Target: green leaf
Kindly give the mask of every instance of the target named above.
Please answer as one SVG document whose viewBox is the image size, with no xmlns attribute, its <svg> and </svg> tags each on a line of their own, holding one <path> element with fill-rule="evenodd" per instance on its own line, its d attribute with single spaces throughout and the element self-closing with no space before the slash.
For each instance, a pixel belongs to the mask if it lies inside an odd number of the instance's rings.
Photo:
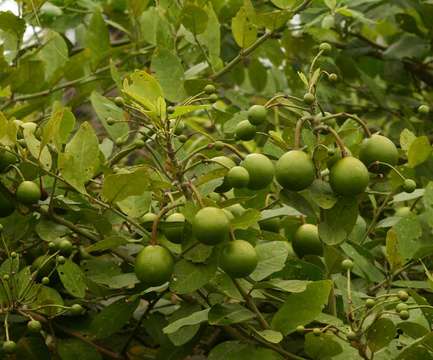
<svg viewBox="0 0 433 360">
<path fill-rule="evenodd" d="M 175 332 L 167 335 L 172 343 L 177 346 L 180 346 L 188 342 L 196 335 L 200 328 L 200 323 L 191 325 L 183 326 Z M 182 319 L 195 313 L 201 310 L 200 305 L 196 304 L 183 304 L 180 308 L 173 313 L 169 318 L 169 322 L 170 324 L 178 320 Z"/>
<path fill-rule="evenodd" d="M 315 203 L 320 207 L 324 209 L 330 209 L 337 203 L 337 199 L 330 186 L 329 183 L 322 180 L 318 180 L 316 179 L 313 183 L 308 189 L 308 192 L 311 193 L 311 200 Z"/>
<path fill-rule="evenodd" d="M 203 33 L 206 29 L 208 21 L 208 16 L 205 10 L 198 6 L 193 4 L 188 4 L 182 9 L 181 16 L 181 22 L 184 27 L 194 34 L 199 34 Z"/>
<path fill-rule="evenodd" d="M 149 188 L 149 173 L 148 169 L 144 167 L 140 167 L 131 172 L 125 172 L 108 175 L 105 179 L 102 190 L 102 194 L 105 200 L 110 203 L 121 201 L 131 196 L 135 196 L 142 195 L 145 190 Z"/>
<path fill-rule="evenodd" d="M 211 309 L 208 316 L 208 321 L 210 325 L 214 325 L 223 326 L 243 322 L 253 319 L 255 316 L 255 314 L 241 305 L 239 304 L 215 304 Z"/>
<path fill-rule="evenodd" d="M 251 226 L 257 223 L 260 218 L 260 213 L 258 210 L 252 209 L 248 209 L 240 215 L 235 217 L 231 222 L 231 225 L 233 229 L 246 229 Z"/>
<path fill-rule="evenodd" d="M 138 300 L 134 301 L 128 301 L 124 298 L 107 306 L 93 318 L 89 326 L 89 331 L 95 338 L 100 339 L 106 338 L 120 330 L 130 319 L 138 304 Z"/>
<path fill-rule="evenodd" d="M 58 339 L 56 343 L 57 349 L 61 360 L 74 360 L 78 359 L 83 360 L 102 360 L 101 356 L 96 349 L 96 348 L 87 343 L 75 338 L 71 338 L 67 339 Z"/>
<path fill-rule="evenodd" d="M 46 147 L 44 148 L 41 147 L 41 143 L 37 139 L 34 134 L 34 129 L 29 128 L 25 127 L 23 131 L 23 135 L 28 149 L 31 154 L 37 161 L 43 169 L 49 171 L 52 166 L 52 160 L 51 155 L 49 151 Z"/>
<path fill-rule="evenodd" d="M 240 8 L 236 15 L 232 20 L 232 24 L 231 25 L 233 36 L 237 44 L 243 49 L 248 47 L 254 43 L 257 38 L 257 30 L 256 26 L 254 22 L 255 13 L 250 11 L 245 6 Z"/>
<path fill-rule="evenodd" d="M 252 274 L 250 275 L 253 280 L 258 281 L 262 280 L 274 273 L 284 268 L 285 262 L 289 253 L 289 245 L 287 242 L 277 241 L 267 242 L 256 245 L 256 250 L 258 258 L 258 263 L 256 268 Z"/>
<path fill-rule="evenodd" d="M 14 146 L 16 142 L 17 136 L 18 126 L 12 121 L 7 119 L 5 115 L 0 111 L 0 144 L 7 146 Z"/>
<path fill-rule="evenodd" d="M 119 246 L 127 244 L 127 240 L 123 237 L 119 235 L 112 235 L 87 247 L 86 246 L 86 251 L 90 253 L 91 252 L 103 251 L 105 250 L 117 248 Z"/>
<path fill-rule="evenodd" d="M 267 341 L 267 342 L 276 344 L 281 342 L 283 339 L 283 335 L 279 332 L 274 330 L 268 329 L 260 331 L 255 331 L 256 334 Z"/>
<path fill-rule="evenodd" d="M 420 242 L 418 241 L 422 234 L 422 230 L 420 222 L 417 216 L 411 214 L 411 216 L 402 218 L 397 224 L 393 226 L 392 230 L 394 231 L 397 238 L 398 248 L 400 254 L 403 259 L 408 260 L 412 258 L 420 247 Z"/>
<path fill-rule="evenodd" d="M 305 337 L 305 342 L 304 346 L 306 354 L 315 360 L 325 360 L 330 359 L 339 354 L 343 351 L 342 347 L 336 340 L 335 335 L 327 334 L 322 334 L 319 336 L 317 336 L 312 333 L 308 333 Z"/>
<path fill-rule="evenodd" d="M 171 290 L 175 292 L 180 294 L 184 294 L 192 292 L 203 286 L 215 275 L 216 269 L 216 263 L 204 264 L 195 264 L 188 261 L 182 259 L 175 264 L 175 267 L 172 282 L 171 280 L 170 286 Z"/>
<path fill-rule="evenodd" d="M 91 103 L 95 111 L 103 125 L 110 137 L 114 140 L 126 136 L 129 130 L 129 126 L 125 121 L 123 110 L 116 105 L 112 101 L 95 91 L 93 91 L 90 97 Z M 120 122 L 110 125 L 106 124 L 109 118 Z"/>
<path fill-rule="evenodd" d="M 70 142 L 66 145 L 64 153 L 61 154 L 59 158 L 59 168 L 64 178 L 79 191 L 83 193 L 87 193 L 84 184 L 92 178 L 99 166 L 99 145 L 98 140 L 91 126 L 88 122 L 84 122 L 79 129 Z"/>
<path fill-rule="evenodd" d="M 54 316 L 62 312 L 63 309 L 52 305 L 58 305 L 63 306 L 64 304 L 63 300 L 59 293 L 55 289 L 48 287 L 44 286 L 40 286 L 37 292 L 37 296 L 36 300 L 31 303 L 31 308 L 36 308 L 41 307 L 37 311 L 48 316 Z"/>
<path fill-rule="evenodd" d="M 54 102 L 52 107 L 52 111 L 51 116 L 48 121 L 43 127 L 41 143 L 40 147 L 44 148 L 47 144 L 52 143 L 59 153 L 61 151 L 62 147 L 67 141 L 69 136 L 73 129 L 75 125 L 75 118 L 72 112 L 67 108 L 62 106 L 61 102 Z"/>
<path fill-rule="evenodd" d="M 427 136 L 422 136 L 415 139 L 411 144 L 408 151 L 408 165 L 413 168 L 421 164 L 426 161 L 430 157 L 432 150 L 429 140 Z"/>
<path fill-rule="evenodd" d="M 212 349 L 208 356 L 208 360 L 239 360 L 243 359 L 254 360 L 281 360 L 284 358 L 279 354 L 272 350 L 255 346 L 251 344 L 243 343 L 236 341 L 227 341 L 219 344 Z"/>
<path fill-rule="evenodd" d="M 402 149 L 407 153 L 407 152 L 409 149 L 414 140 L 417 138 L 415 134 L 409 130 L 407 129 L 405 129 L 401 132 L 400 137 L 400 144 Z"/>
<path fill-rule="evenodd" d="M 319 223 L 318 230 L 319 228 L 319 235 L 322 241 L 329 245 L 336 245 L 346 241 L 356 222 L 358 215 L 358 206 L 356 198 L 340 198 L 331 209 L 325 209 L 323 212 L 323 221 Z"/>
<path fill-rule="evenodd" d="M 83 272 L 79 266 L 70 260 L 68 258 L 65 263 L 57 267 L 57 271 L 61 280 L 63 285 L 68 293 L 76 297 L 80 298 L 84 298 L 86 290 L 86 283 L 85 276 Z"/>
<path fill-rule="evenodd" d="M 403 265 L 403 261 L 399 252 L 398 243 L 398 237 L 394 229 L 390 229 L 387 233 L 386 238 L 386 257 L 391 269 L 393 271 L 399 268 Z"/>
<path fill-rule="evenodd" d="M 152 197 L 152 193 L 149 191 L 144 191 L 141 195 L 129 196 L 124 199 L 124 200 L 116 202 L 121 210 L 129 216 L 134 218 L 138 218 L 148 212 L 151 203 Z"/>
<path fill-rule="evenodd" d="M 155 76 L 158 80 L 163 90 L 166 99 L 172 102 L 178 102 L 187 96 L 184 89 L 184 70 L 180 58 L 167 49 L 163 48 L 155 51 L 152 57 L 151 65 L 151 69 L 155 74 Z"/>
<path fill-rule="evenodd" d="M 421 38 L 413 34 L 403 33 L 398 39 L 398 40 L 389 46 L 386 50 L 383 55 L 387 58 L 403 59 L 404 58 L 421 58 L 428 52 L 430 48 L 429 43 L 426 39 Z"/>
<path fill-rule="evenodd" d="M 295 331 L 297 326 L 307 324 L 316 318 L 322 311 L 323 307 L 327 304 L 330 291 L 332 286 L 332 282 L 328 280 L 323 280 L 310 283 L 305 291 L 301 293 L 296 293 L 289 295 L 284 303 L 275 314 L 272 320 L 272 329 L 279 331 L 284 335 L 287 335 Z"/>
<path fill-rule="evenodd" d="M 380 318 L 372 324 L 372 326 L 368 329 L 367 336 L 367 342 L 368 346 L 373 353 L 383 348 L 389 344 L 394 338 L 397 330 L 392 320 L 385 318 Z"/>
<path fill-rule="evenodd" d="M 30 336 L 28 337 L 22 336 L 17 343 L 16 355 L 15 353 L 16 359 L 25 360 L 51 360 L 50 352 L 43 338 L 44 337 L 40 337 Z M 97 357 L 95 360 L 99 360 Z"/>
<path fill-rule="evenodd" d="M 55 32 L 50 32 L 47 37 L 47 41 L 41 49 L 38 54 L 38 58 L 42 60 L 45 64 L 45 73 L 46 81 L 50 82 L 55 79 L 56 73 L 59 70 L 67 63 L 68 59 L 68 48 L 66 43 L 62 36 Z"/>
<path fill-rule="evenodd" d="M 85 46 L 89 49 L 92 63 L 95 68 L 108 54 L 110 49 L 110 43 L 109 32 L 102 15 L 100 11 L 96 10 L 93 14 L 90 20 L 86 34 L 85 41 Z"/>
<path fill-rule="evenodd" d="M 296 0 L 271 0 L 272 3 L 277 7 L 281 9 L 289 9 L 293 7 L 297 2 Z"/>
<path fill-rule="evenodd" d="M 170 334 L 174 333 L 184 326 L 187 326 L 199 324 L 203 322 L 207 321 L 210 309 L 206 309 L 194 313 L 186 317 L 177 320 L 162 329 L 165 334 Z"/>
</svg>

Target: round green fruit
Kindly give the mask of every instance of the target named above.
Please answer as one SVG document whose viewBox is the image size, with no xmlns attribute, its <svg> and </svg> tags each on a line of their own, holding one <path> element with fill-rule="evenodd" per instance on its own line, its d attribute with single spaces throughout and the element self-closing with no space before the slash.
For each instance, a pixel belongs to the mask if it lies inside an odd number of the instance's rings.
<svg viewBox="0 0 433 360">
<path fill-rule="evenodd" d="M 15 352 L 17 347 L 16 343 L 13 341 L 9 340 L 4 342 L 3 343 L 2 348 L 5 353 L 10 354 Z"/>
<path fill-rule="evenodd" d="M 296 328 L 296 332 L 299 334 L 304 334 L 305 330 L 305 327 L 302 325 L 298 325 Z"/>
<path fill-rule="evenodd" d="M 403 184 L 403 190 L 408 193 L 411 193 L 415 191 L 416 187 L 416 182 L 414 180 L 410 179 L 405 179 L 405 180 Z"/>
<path fill-rule="evenodd" d="M 370 138 L 364 139 L 361 145 L 359 153 L 359 158 L 370 171 L 376 173 L 387 173 L 391 168 L 383 164 L 375 164 L 376 161 L 386 163 L 393 166 L 397 164 L 399 156 L 398 151 L 396 147 L 392 141 L 386 137 L 380 135 L 374 134 Z"/>
<path fill-rule="evenodd" d="M 265 231 L 278 233 L 280 230 L 280 220 L 278 217 L 274 217 L 269 219 L 259 221 L 259 225 L 260 229 Z"/>
<path fill-rule="evenodd" d="M 66 262 L 66 258 L 64 256 L 60 255 L 61 256 L 57 256 L 56 259 L 58 263 L 62 265 L 63 264 Z"/>
<path fill-rule="evenodd" d="M 220 141 L 215 141 L 213 145 L 215 150 L 220 151 L 224 148 L 225 145 L 224 142 Z"/>
<path fill-rule="evenodd" d="M 173 213 L 167 217 L 165 221 L 164 234 L 169 241 L 178 244 L 182 243 L 184 236 L 185 216 L 181 213 Z"/>
<path fill-rule="evenodd" d="M 405 207 L 400 207 L 395 210 L 395 216 L 400 217 L 407 217 L 411 215 L 412 213 L 411 209 L 412 208 L 408 207 L 403 206 Z"/>
<path fill-rule="evenodd" d="M 348 259 L 346 259 L 342 261 L 341 265 L 344 270 L 350 270 L 352 269 L 354 265 L 352 260 Z"/>
<path fill-rule="evenodd" d="M 31 181 L 24 181 L 19 184 L 19 185 L 16 191 L 16 197 L 18 201 L 26 205 L 30 205 L 35 204 L 40 200 L 41 196 L 41 191 L 39 185 Z"/>
<path fill-rule="evenodd" d="M 358 334 L 353 331 L 349 331 L 346 336 L 349 341 L 354 341 L 358 339 Z"/>
<path fill-rule="evenodd" d="M 334 73 L 330 73 L 332 74 L 329 74 L 328 78 L 331 82 L 335 82 L 338 81 L 338 75 Z"/>
<path fill-rule="evenodd" d="M 0 172 L 3 173 L 7 171 L 10 165 L 16 164 L 18 160 L 17 158 L 14 154 L 10 152 L 5 150 L 1 150 L 0 153 Z"/>
<path fill-rule="evenodd" d="M 331 168 L 329 178 L 331 187 L 335 193 L 345 196 L 354 196 L 364 192 L 368 185 L 369 181 L 369 174 L 365 165 L 359 160 L 353 157 L 349 156 L 343 158 L 336 162 L 334 166 Z"/>
<path fill-rule="evenodd" d="M 266 119 L 267 115 L 267 110 L 265 106 L 261 105 L 252 105 L 248 110 L 248 120 L 249 120 L 251 124 L 256 125 L 262 124 Z"/>
<path fill-rule="evenodd" d="M 332 46 L 328 43 L 324 42 L 319 45 L 319 49 L 325 52 L 328 52 L 332 50 Z"/>
<path fill-rule="evenodd" d="M 396 309 L 395 307 L 396 312 L 401 313 L 399 312 L 406 311 L 408 310 L 408 305 L 405 303 L 399 303 L 398 305 L 397 303 Z"/>
<path fill-rule="evenodd" d="M 272 182 L 274 175 L 274 166 L 271 160 L 262 154 L 254 153 L 246 156 L 241 165 L 247 170 L 250 176 L 250 180 L 248 186 L 249 189 L 254 190 L 258 190 L 262 189 L 266 187 Z"/>
<path fill-rule="evenodd" d="M 258 262 L 256 250 L 249 242 L 242 240 L 234 240 L 225 245 L 220 254 L 219 261 L 220 266 L 227 274 L 233 278 L 240 278 L 245 277 L 252 273 L 256 267 Z"/>
<path fill-rule="evenodd" d="M 408 320 L 410 316 L 409 311 L 407 310 L 402 310 L 399 314 L 400 319 L 403 320 Z"/>
<path fill-rule="evenodd" d="M 430 107 L 427 105 L 423 104 L 418 107 L 418 112 L 422 114 L 428 114 L 430 111 Z"/>
<path fill-rule="evenodd" d="M 320 336 L 321 334 L 322 333 L 320 328 L 313 328 L 313 334 L 316 336 Z"/>
<path fill-rule="evenodd" d="M 235 131 L 235 137 L 240 140 L 247 141 L 254 139 L 254 138 L 256 134 L 256 127 L 252 124 L 251 124 L 249 120 L 244 120 L 239 122 L 236 126 Z"/>
<path fill-rule="evenodd" d="M 70 312 L 74 315 L 80 315 L 83 311 L 83 307 L 79 304 L 73 304 L 70 309 Z"/>
<path fill-rule="evenodd" d="M 174 263 L 171 253 L 164 247 L 157 245 L 148 245 L 141 250 L 137 256 L 135 262 L 135 273 L 140 281 L 149 286 L 159 286 L 169 281 L 173 273 Z"/>
<path fill-rule="evenodd" d="M 141 217 L 140 222 L 146 230 L 151 231 L 152 229 L 153 223 L 157 216 L 155 213 L 150 212 L 145 214 Z"/>
<path fill-rule="evenodd" d="M 204 87 L 204 89 L 205 93 L 210 94 L 211 94 L 215 93 L 216 89 L 214 85 L 213 84 L 209 84 Z"/>
<path fill-rule="evenodd" d="M 244 167 L 240 166 L 236 166 L 232 168 L 231 168 L 228 173 L 227 172 L 226 178 L 231 187 L 236 188 L 243 188 L 247 186 L 249 182 L 250 176 L 248 172 Z"/>
<path fill-rule="evenodd" d="M 9 216 L 15 211 L 15 207 L 13 202 L 1 192 L 0 193 L 0 217 L 3 218 Z"/>
<path fill-rule="evenodd" d="M 41 282 L 43 285 L 47 285 L 51 282 L 50 281 L 49 277 L 45 276 L 43 277 L 42 277 Z"/>
<path fill-rule="evenodd" d="M 62 239 L 58 244 L 58 248 L 60 252 L 64 255 L 68 255 L 72 252 L 73 248 L 73 247 L 72 243 L 68 240 L 66 239 Z"/>
<path fill-rule="evenodd" d="M 327 165 L 328 169 L 331 169 L 333 165 L 334 166 L 336 162 L 342 159 L 341 152 L 339 148 L 335 150 L 333 149 L 331 150 L 333 150 L 332 154 L 329 150 L 328 153 L 329 157 L 327 160 Z M 348 156 L 351 156 L 351 151 L 347 148 L 345 148 L 345 150 Z"/>
<path fill-rule="evenodd" d="M 277 162 L 275 168 L 275 174 L 278 182 L 284 189 L 295 191 L 299 191 L 304 189 L 311 185 L 315 177 L 315 167 L 309 155 L 302 151 L 298 150 L 292 150 L 281 156 Z"/>
<path fill-rule="evenodd" d="M 31 319 L 27 324 L 27 329 L 32 333 L 39 333 L 41 331 L 42 327 L 41 323 L 39 321 Z"/>
<path fill-rule="evenodd" d="M 296 231 L 292 243 L 293 250 L 294 250 L 298 257 L 302 258 L 306 255 L 314 255 L 321 256 L 323 253 L 323 246 L 319 237 L 318 230 L 317 226 L 312 224 L 302 224 Z"/>
<path fill-rule="evenodd" d="M 215 207 L 206 207 L 199 210 L 195 216 L 192 225 L 192 232 L 199 242 L 209 245 L 215 245 L 222 242 L 226 239 L 230 229 L 229 228 L 230 222 L 223 210 Z"/>
<path fill-rule="evenodd" d="M 366 300 L 365 304 L 368 309 L 374 308 L 373 307 L 376 305 L 376 301 L 373 299 L 370 298 Z"/>
<path fill-rule="evenodd" d="M 405 302 L 406 301 L 409 299 L 409 295 L 406 291 L 402 290 L 398 291 L 397 295 L 400 300 Z"/>
<path fill-rule="evenodd" d="M 303 99 L 306 104 L 310 105 L 314 103 L 315 102 L 315 98 L 314 94 L 310 93 L 306 93 L 305 95 L 304 93 Z"/>
</svg>

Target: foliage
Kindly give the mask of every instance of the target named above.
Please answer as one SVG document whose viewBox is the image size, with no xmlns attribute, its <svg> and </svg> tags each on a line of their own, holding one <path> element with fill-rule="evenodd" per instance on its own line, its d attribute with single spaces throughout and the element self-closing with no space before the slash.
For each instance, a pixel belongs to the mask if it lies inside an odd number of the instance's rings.
<svg viewBox="0 0 433 360">
<path fill-rule="evenodd" d="M 17 12 L 0 11 L 0 234 L 1 238 L 0 293 L 3 343 L 0 357 L 22 359 L 261 359 L 432 359 L 433 300 L 432 295 L 433 166 L 431 113 L 433 74 L 431 50 L 433 1 L 329 0 L 185 0 L 181 1 L 117 0 L 16 1 Z"/>
</svg>

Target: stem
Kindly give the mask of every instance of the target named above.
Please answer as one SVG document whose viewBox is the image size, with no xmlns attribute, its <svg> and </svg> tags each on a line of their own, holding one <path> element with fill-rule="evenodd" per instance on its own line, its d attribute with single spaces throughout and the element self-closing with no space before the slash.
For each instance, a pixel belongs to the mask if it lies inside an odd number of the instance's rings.
<svg viewBox="0 0 433 360">
<path fill-rule="evenodd" d="M 172 209 L 178 206 L 178 204 L 173 204 L 169 205 L 160 210 L 160 211 L 157 215 L 152 224 L 152 230 L 151 234 L 150 245 L 157 245 L 157 233 L 158 225 L 162 216 Z"/>
<path fill-rule="evenodd" d="M 312 117 L 306 116 L 307 117 L 302 117 L 297 121 L 295 131 L 295 138 L 294 149 L 299 149 L 301 145 L 301 140 L 302 130 L 304 125 L 306 121 L 308 121 L 312 119 Z"/>
<path fill-rule="evenodd" d="M 340 150 L 342 158 L 348 155 L 344 143 L 336 131 L 332 128 L 327 126 L 320 125 L 316 127 L 315 128 L 314 130 L 318 131 L 323 130 L 328 132 L 332 134 Z"/>
<path fill-rule="evenodd" d="M 351 270 L 349 269 L 347 269 L 347 293 L 348 311 L 348 320 L 350 324 L 353 320 L 352 315 L 352 307 L 353 301 L 352 301 L 351 282 Z"/>
</svg>

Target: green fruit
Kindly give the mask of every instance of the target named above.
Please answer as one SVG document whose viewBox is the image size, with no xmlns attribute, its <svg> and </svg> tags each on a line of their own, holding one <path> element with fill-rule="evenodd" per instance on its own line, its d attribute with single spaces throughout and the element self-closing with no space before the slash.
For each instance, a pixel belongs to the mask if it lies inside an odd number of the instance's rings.
<svg viewBox="0 0 433 360">
<path fill-rule="evenodd" d="M 72 252 L 73 248 L 73 247 L 72 243 L 68 240 L 66 239 L 62 239 L 58 244 L 58 248 L 60 252 L 64 255 L 68 255 Z"/>
<path fill-rule="evenodd" d="M 344 270 L 350 270 L 352 269 L 354 265 L 352 260 L 348 259 L 346 259 L 342 261 L 341 265 Z"/>
<path fill-rule="evenodd" d="M 173 106 L 167 106 L 166 111 L 168 114 L 173 114 L 175 111 L 175 107 Z"/>
<path fill-rule="evenodd" d="M 39 185 L 31 181 L 24 181 L 19 184 L 19 185 L 16 191 L 16 197 L 18 201 L 26 205 L 30 205 L 35 204 L 40 200 L 41 196 L 41 191 Z"/>
<path fill-rule="evenodd" d="M 248 186 L 249 189 L 253 190 L 257 190 L 262 189 L 266 187 L 272 182 L 274 175 L 274 166 L 271 160 L 262 154 L 254 153 L 246 156 L 241 165 L 247 170 L 250 176 L 250 180 Z"/>
<path fill-rule="evenodd" d="M 39 321 L 31 319 L 27 324 L 27 329 L 32 333 L 39 333 L 41 331 L 42 327 L 41 323 Z"/>
<path fill-rule="evenodd" d="M 400 319 L 403 320 L 408 320 L 410 316 L 409 311 L 405 310 L 402 310 L 399 314 Z"/>
<path fill-rule="evenodd" d="M 235 131 L 235 135 L 236 139 L 247 141 L 254 139 L 254 138 L 256 134 L 256 128 L 255 126 L 251 124 L 249 120 L 244 120 L 239 122 L 236 126 Z"/>
<path fill-rule="evenodd" d="M 185 124 L 183 121 L 179 121 L 175 119 L 172 119 L 170 122 L 171 127 L 174 129 L 173 131 L 175 135 L 181 135 L 182 133 L 185 129 Z"/>
<path fill-rule="evenodd" d="M 188 140 L 188 136 L 187 136 L 183 134 L 182 134 L 177 137 L 179 138 L 177 138 L 180 143 L 184 143 Z"/>
<path fill-rule="evenodd" d="M 316 336 L 320 336 L 321 334 L 322 333 L 320 328 L 313 328 L 313 334 Z"/>
<path fill-rule="evenodd" d="M 59 257 L 58 255 L 56 259 L 58 263 L 62 265 L 63 264 L 66 262 L 66 258 L 65 257 L 60 255 Z"/>
<path fill-rule="evenodd" d="M 13 202 L 6 196 L 1 192 L 0 193 L 0 217 L 3 218 L 9 216 L 15 211 L 15 207 Z"/>
<path fill-rule="evenodd" d="M 49 277 L 46 276 L 41 279 L 41 282 L 43 285 L 47 285 L 51 282 L 50 281 Z"/>
<path fill-rule="evenodd" d="M 219 156 L 211 159 L 212 162 L 215 163 L 219 164 L 223 167 L 227 169 L 231 169 L 232 167 L 236 166 L 235 162 L 230 158 L 225 156 Z M 228 191 L 232 188 L 231 187 L 225 176 L 223 182 L 223 183 L 217 187 L 214 191 L 217 193 L 223 193 Z"/>
<path fill-rule="evenodd" d="M 123 107 L 125 103 L 123 98 L 119 96 L 118 96 L 114 98 L 114 102 L 117 106 L 122 107 Z"/>
<path fill-rule="evenodd" d="M 265 106 L 261 105 L 252 105 L 248 110 L 248 119 L 250 123 L 254 125 L 258 125 L 262 123 L 266 120 L 267 114 L 267 110 Z"/>
<path fill-rule="evenodd" d="M 247 186 L 249 182 L 250 177 L 248 172 L 244 167 L 240 166 L 236 166 L 232 168 L 231 168 L 228 173 L 227 172 L 226 178 L 231 187 L 236 188 L 243 188 Z"/>
<path fill-rule="evenodd" d="M 259 226 L 261 230 L 272 232 L 279 233 L 280 229 L 280 220 L 278 217 L 274 217 L 269 219 L 259 221 Z"/>
<path fill-rule="evenodd" d="M 0 150 L 0 172 L 3 173 L 7 171 L 10 165 L 17 163 L 18 159 L 14 154 L 8 151 L 4 150 Z"/>
<path fill-rule="evenodd" d="M 324 42 L 319 45 L 319 49 L 325 52 L 328 52 L 332 50 L 332 46 L 328 43 Z"/>
<path fill-rule="evenodd" d="M 74 315 L 80 315 L 83 311 L 83 307 L 79 304 L 73 304 L 70 309 L 70 312 Z"/>
<path fill-rule="evenodd" d="M 13 259 L 17 258 L 18 256 L 18 254 L 14 251 L 10 253 L 10 257 Z"/>
<path fill-rule="evenodd" d="M 367 299 L 365 303 L 366 307 L 369 309 L 373 308 L 376 304 L 376 301 L 375 300 L 370 298 L 371 299 Z"/>
<path fill-rule="evenodd" d="M 418 112 L 422 114 L 428 114 L 430 111 L 430 109 L 428 105 L 423 104 L 418 107 Z"/>
<path fill-rule="evenodd" d="M 142 249 L 137 256 L 135 262 L 135 272 L 139 280 L 149 286 L 159 286 L 169 281 L 172 275 L 174 267 L 174 262 L 171 253 L 164 247 L 157 245 L 148 245 Z"/>
<path fill-rule="evenodd" d="M 5 353 L 10 354 L 15 352 L 17 347 L 16 343 L 13 341 L 9 340 L 4 342 L 3 343 L 2 348 Z"/>
<path fill-rule="evenodd" d="M 49 258 L 51 257 L 47 255 L 43 255 L 38 257 L 33 261 L 33 262 L 31 266 L 31 271 L 35 272 L 36 271 L 39 278 L 45 277 L 49 275 L 53 270 L 55 266 L 55 262 L 54 258 Z"/>
<path fill-rule="evenodd" d="M 314 103 L 315 102 L 315 98 L 314 94 L 310 93 L 306 93 L 305 95 L 304 93 L 303 99 L 306 104 L 310 105 Z"/>
<path fill-rule="evenodd" d="M 399 312 L 406 311 L 408 310 L 408 305 L 405 303 L 399 303 L 398 305 L 397 303 L 396 309 L 395 307 L 396 312 L 401 313 Z"/>
<path fill-rule="evenodd" d="M 216 102 L 218 99 L 218 95 L 214 93 L 209 95 L 209 100 L 212 102 Z"/>
<path fill-rule="evenodd" d="M 286 153 L 280 157 L 275 166 L 275 174 L 278 182 L 284 189 L 295 191 L 299 191 L 304 189 L 311 185 L 315 177 L 315 169 L 314 164 L 309 155 L 302 151 L 298 150 L 293 150 Z"/>
<path fill-rule="evenodd" d="M 376 161 L 383 162 L 393 166 L 397 164 L 399 156 L 398 151 L 396 147 L 392 141 L 386 137 L 380 135 L 374 134 L 370 138 L 364 139 L 361 145 L 359 153 L 359 159 L 364 163 L 368 170 L 374 173 L 385 173 L 389 171 L 391 167 L 381 164 L 375 164 Z"/>
<path fill-rule="evenodd" d="M 349 331 L 346 336 L 349 341 L 354 341 L 358 339 L 358 334 L 352 331 Z"/>
<path fill-rule="evenodd" d="M 337 74 L 333 73 L 331 73 L 330 75 L 329 73 L 328 79 L 332 82 L 334 82 L 338 81 L 338 77 Z"/>
<path fill-rule="evenodd" d="M 202 243 L 209 245 L 215 245 L 222 242 L 226 239 L 230 229 L 229 228 L 230 225 L 229 220 L 223 210 L 215 207 L 206 207 L 199 210 L 195 216 L 192 225 L 192 230 L 195 237 Z"/>
<path fill-rule="evenodd" d="M 227 207 L 226 209 L 230 211 L 235 217 L 238 216 L 240 216 L 244 214 L 246 210 L 245 209 L 242 205 L 238 204 L 234 204 L 232 205 Z"/>
<path fill-rule="evenodd" d="M 214 85 L 213 84 L 209 84 L 204 87 L 204 89 L 205 93 L 210 94 L 211 94 L 215 93 L 216 89 Z"/>
<path fill-rule="evenodd" d="M 334 164 L 342 158 L 340 149 L 338 148 L 331 153 L 330 155 L 328 150 L 329 157 L 327 160 L 327 165 L 328 169 L 331 169 Z M 351 156 L 351 151 L 347 148 L 345 146 L 345 150 L 348 156 Z"/>
<path fill-rule="evenodd" d="M 406 301 L 409 299 L 409 295 L 406 291 L 402 290 L 398 291 L 397 295 L 400 300 L 405 302 Z"/>
<path fill-rule="evenodd" d="M 178 244 L 182 243 L 184 238 L 184 234 L 185 218 L 183 214 L 179 213 L 173 213 L 167 217 L 165 221 L 165 225 L 163 230 L 164 234 L 169 241 Z"/>
<path fill-rule="evenodd" d="M 323 246 L 319 237 L 318 230 L 317 226 L 312 224 L 302 224 L 296 231 L 292 243 L 293 250 L 294 250 L 298 257 L 302 258 L 306 255 L 316 255 L 321 256 L 323 253 Z"/>
<path fill-rule="evenodd" d="M 296 332 L 300 334 L 304 334 L 305 330 L 305 327 L 301 325 L 300 325 L 296 327 Z"/>
<path fill-rule="evenodd" d="M 215 150 L 220 151 L 224 148 L 225 145 L 224 142 L 220 141 L 215 141 L 213 145 L 215 149 Z"/>
<path fill-rule="evenodd" d="M 416 182 L 414 180 L 410 179 L 405 179 L 405 180 L 403 184 L 403 190 L 408 193 L 411 193 L 415 191 L 416 187 Z"/>
<path fill-rule="evenodd" d="M 361 161 L 353 157 L 348 156 L 341 159 L 331 168 L 329 178 L 331 187 L 335 193 L 345 196 L 353 196 L 364 192 L 368 185 L 369 181 L 369 174 L 367 169 Z"/>
<path fill-rule="evenodd" d="M 395 216 L 400 217 L 407 217 L 411 215 L 412 213 L 411 208 L 409 207 L 400 207 L 395 210 Z"/>
<path fill-rule="evenodd" d="M 152 229 L 153 223 L 157 216 L 155 213 L 150 212 L 145 214 L 141 217 L 140 222 L 145 229 L 149 231 L 153 230 Z"/>
<path fill-rule="evenodd" d="M 234 240 L 225 245 L 220 254 L 219 261 L 220 266 L 227 274 L 233 278 L 240 278 L 245 277 L 252 273 L 256 267 L 258 262 L 256 250 L 249 242 L 242 240 Z"/>
</svg>

